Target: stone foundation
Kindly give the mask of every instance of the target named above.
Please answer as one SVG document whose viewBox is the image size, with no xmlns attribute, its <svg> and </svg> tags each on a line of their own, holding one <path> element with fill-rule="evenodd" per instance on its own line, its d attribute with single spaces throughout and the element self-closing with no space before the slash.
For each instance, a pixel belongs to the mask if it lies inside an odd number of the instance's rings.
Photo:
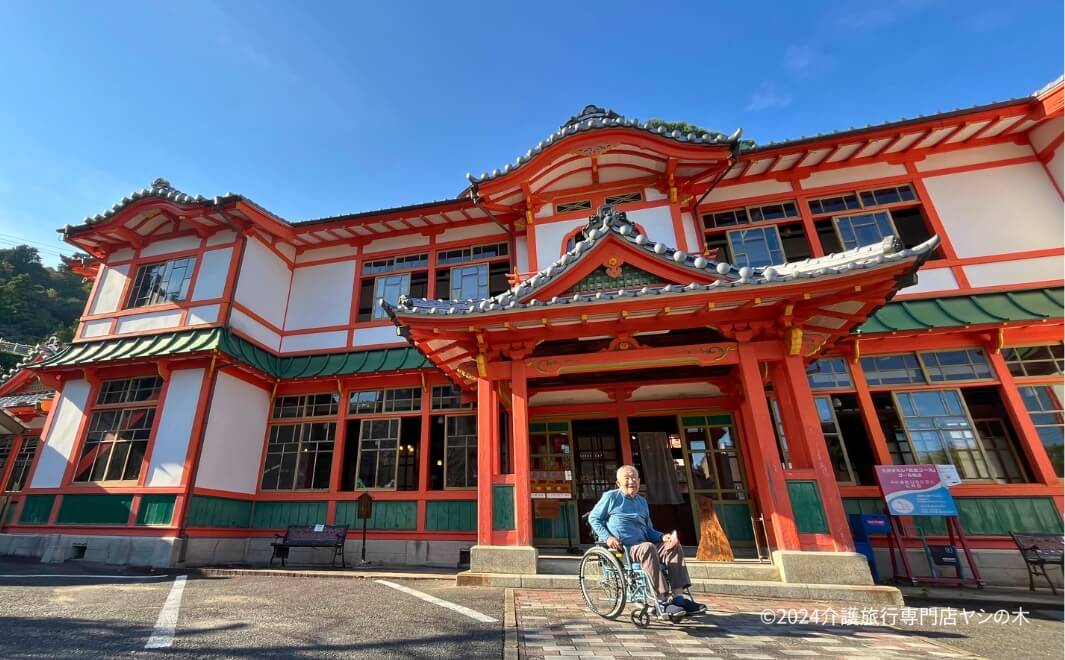
<svg viewBox="0 0 1065 660">
<path fill-rule="evenodd" d="M 477 545 L 471 549 L 471 556 L 470 573 L 515 574 L 532 575 L 537 573 L 537 567 L 538 553 L 537 549 L 529 546 L 499 546 Z"/>
<path fill-rule="evenodd" d="M 44 563 L 56 563 L 74 559 L 110 564 L 162 568 L 174 567 L 183 542 L 174 537 L 107 536 L 76 534 L 0 534 L 0 555 L 11 555 L 37 558 Z"/>
<path fill-rule="evenodd" d="M 772 553 L 773 563 L 778 567 L 781 581 L 785 583 L 794 583 L 828 585 L 846 585 L 867 586 L 874 585 L 867 560 L 864 555 L 850 552 L 788 551 L 777 550 Z"/>
</svg>

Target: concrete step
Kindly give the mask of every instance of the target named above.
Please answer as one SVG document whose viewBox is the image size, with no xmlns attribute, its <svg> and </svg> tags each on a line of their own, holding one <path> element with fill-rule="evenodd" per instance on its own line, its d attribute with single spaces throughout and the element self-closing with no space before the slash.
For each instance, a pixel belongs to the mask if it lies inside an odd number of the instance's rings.
<svg viewBox="0 0 1065 660">
<path fill-rule="evenodd" d="M 895 587 L 785 583 L 779 581 L 714 579 L 693 578 L 692 590 L 696 593 L 794 601 L 817 601 L 852 605 L 903 606 L 903 599 L 900 591 Z M 457 586 L 485 586 L 517 588 L 579 590 L 577 575 L 520 575 L 485 573 L 474 573 L 467 571 L 457 574 L 456 581 Z"/>
<path fill-rule="evenodd" d="M 752 560 L 739 560 L 731 562 L 719 562 L 686 560 L 690 576 L 694 579 L 731 580 L 780 581 L 777 566 Z M 580 556 L 558 555 L 541 555 L 538 560 L 538 575 L 578 575 Z"/>
</svg>

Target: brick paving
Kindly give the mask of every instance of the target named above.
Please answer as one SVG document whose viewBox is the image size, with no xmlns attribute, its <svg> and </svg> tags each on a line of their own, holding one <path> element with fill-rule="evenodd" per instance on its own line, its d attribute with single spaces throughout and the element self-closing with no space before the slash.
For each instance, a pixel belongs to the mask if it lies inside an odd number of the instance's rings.
<svg viewBox="0 0 1065 660">
<path fill-rule="evenodd" d="M 710 607 L 707 614 L 689 618 L 677 625 L 652 621 L 647 629 L 637 628 L 629 619 L 630 605 L 615 621 L 604 619 L 589 611 L 577 591 L 514 590 L 514 601 L 519 657 L 526 660 L 544 660 L 570 658 L 581 660 L 610 660 L 620 658 L 674 660 L 678 659 L 797 660 L 805 657 L 840 658 L 975 658 L 980 657 L 948 647 L 951 631 L 946 629 L 939 640 L 933 634 L 886 626 L 870 626 L 764 623 L 761 616 L 764 609 L 824 610 L 834 606 L 822 603 L 774 601 L 703 595 L 703 601 Z"/>
</svg>

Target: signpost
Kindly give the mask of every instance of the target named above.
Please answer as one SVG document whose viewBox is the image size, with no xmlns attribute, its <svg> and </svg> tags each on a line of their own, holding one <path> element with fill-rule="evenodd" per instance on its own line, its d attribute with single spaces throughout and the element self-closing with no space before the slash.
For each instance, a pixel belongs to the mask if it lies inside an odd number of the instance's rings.
<svg viewBox="0 0 1065 660">
<path fill-rule="evenodd" d="M 362 540 L 361 559 L 360 563 L 364 565 L 367 564 L 366 555 L 367 521 L 372 517 L 373 505 L 373 498 L 368 492 L 364 492 L 357 500 L 357 518 L 362 520 Z"/>
<path fill-rule="evenodd" d="M 904 578 L 915 585 L 921 582 L 958 585 L 972 583 L 981 589 L 983 584 L 964 535 L 958 511 L 949 488 L 961 482 L 955 466 L 950 465 L 877 465 L 874 470 L 887 508 L 890 522 L 889 547 L 895 579 Z M 902 521 L 902 516 L 911 517 L 940 516 L 946 519 L 949 545 L 929 545 L 922 536 L 922 545 L 928 558 L 931 577 L 914 576 L 910 566 L 905 543 L 906 531 Z M 956 541 L 961 545 L 971 569 L 972 578 L 965 578 L 955 545 Z M 955 577 L 940 577 L 934 565 L 950 566 L 955 569 Z M 905 575 L 900 577 L 894 553 L 897 547 Z"/>
</svg>

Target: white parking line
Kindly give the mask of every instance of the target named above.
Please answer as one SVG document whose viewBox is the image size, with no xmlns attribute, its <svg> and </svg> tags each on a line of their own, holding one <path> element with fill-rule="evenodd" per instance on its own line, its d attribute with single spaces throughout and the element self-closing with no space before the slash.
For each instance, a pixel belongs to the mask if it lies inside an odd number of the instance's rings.
<svg viewBox="0 0 1065 660">
<path fill-rule="evenodd" d="M 138 580 L 163 579 L 169 579 L 169 575 L 134 576 L 112 575 L 71 574 L 0 574 L 0 579 L 7 578 L 13 579 L 30 578 L 71 578 L 94 579 Z"/>
<path fill-rule="evenodd" d="M 172 645 L 177 624 L 183 590 L 187 579 L 187 576 L 177 576 L 156 622 L 154 632 L 145 645 L 145 649 L 151 649 L 168 648 Z"/>
<path fill-rule="evenodd" d="M 433 596 L 390 581 L 377 579 L 379 580 L 373 580 L 378 583 L 403 592 L 425 601 L 460 613 L 475 620 L 485 623 L 494 623 L 499 621 L 495 618 L 488 616 L 474 610 Z"/>
</svg>

